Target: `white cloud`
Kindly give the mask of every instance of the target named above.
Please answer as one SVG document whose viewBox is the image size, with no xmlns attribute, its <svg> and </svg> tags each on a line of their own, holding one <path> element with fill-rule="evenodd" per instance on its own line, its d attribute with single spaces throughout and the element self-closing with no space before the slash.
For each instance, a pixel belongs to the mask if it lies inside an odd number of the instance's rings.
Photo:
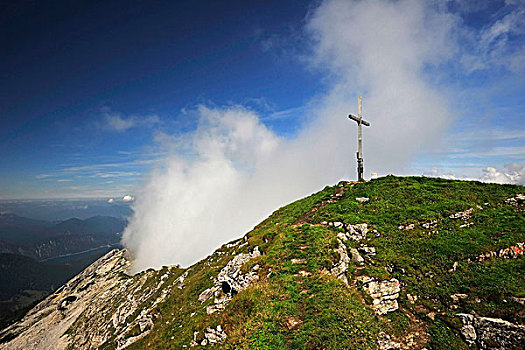
<svg viewBox="0 0 525 350">
<path fill-rule="evenodd" d="M 105 119 L 105 126 L 107 129 L 119 132 L 123 132 L 135 127 L 146 127 L 150 128 L 155 126 L 161 123 L 160 118 L 156 115 L 148 115 L 138 116 L 134 115 L 126 117 L 123 117 L 121 113 L 116 113 L 104 107 L 103 112 Z"/>
<path fill-rule="evenodd" d="M 469 72 L 480 70 L 492 69 L 496 67 L 502 67 L 516 73 L 521 73 L 525 72 L 525 64 L 523 60 L 525 53 L 525 19 L 525 2 L 508 2 L 503 10 L 498 11 L 506 14 L 497 20 L 489 21 L 481 31 L 477 31 L 473 29 L 463 28 L 461 32 L 465 41 L 469 43 L 469 49 L 462 52 L 461 63 L 466 67 Z"/>
<path fill-rule="evenodd" d="M 462 150 L 457 152 L 450 152 L 450 158 L 477 158 L 496 157 L 517 158 L 521 159 L 525 157 L 525 146 L 509 146 L 507 147 L 499 146 L 497 147 L 493 147 L 483 151 L 474 151 L 476 152 L 466 151 Z"/>
<path fill-rule="evenodd" d="M 511 163 L 505 165 L 504 169 L 498 169 L 494 167 L 488 167 L 482 170 L 484 173 L 481 180 L 485 182 L 492 182 L 506 184 L 520 184 L 525 185 L 525 165 L 521 163 Z"/>
<path fill-rule="evenodd" d="M 466 180 L 470 180 L 494 183 L 507 184 L 518 184 L 525 185 L 525 164 L 518 162 L 505 164 L 503 168 L 498 168 L 494 166 L 490 166 L 482 168 L 478 167 L 477 168 L 469 169 L 469 175 L 464 175 L 463 169 L 440 169 L 435 167 L 422 173 L 424 176 L 437 177 L 448 179 Z"/>
<path fill-rule="evenodd" d="M 124 197 L 123 195 L 122 201 L 126 202 L 130 202 L 134 200 L 134 197 L 130 195 L 125 195 Z"/>
<path fill-rule="evenodd" d="M 130 172 L 118 171 L 116 172 L 111 172 L 103 173 L 99 172 L 92 175 L 89 177 L 104 178 L 125 177 L 133 177 L 138 176 L 141 174 L 137 172 Z"/>
<path fill-rule="evenodd" d="M 402 170 L 417 152 L 431 147 L 447 127 L 452 118 L 447 108 L 443 93 L 425 79 L 425 68 L 446 62 L 456 49 L 452 34 L 456 24 L 454 18 L 419 1 L 407 0 L 392 2 L 384 0 L 362 1 L 331 0 L 322 2 L 309 18 L 308 32 L 315 42 L 311 59 L 320 67 L 327 67 L 331 85 L 325 94 L 317 98 L 305 108 L 304 114 L 308 121 L 294 140 L 285 140 L 267 129 L 255 113 L 240 107 L 216 108 L 198 107 L 199 123 L 196 132 L 183 135 L 156 135 L 163 149 L 169 149 L 173 152 L 152 174 L 138 194 L 133 207 L 135 214 L 124 233 L 124 243 L 135 255 L 135 270 L 177 263 L 187 266 L 203 257 L 225 241 L 242 235 L 278 207 L 343 178 L 355 178 L 356 125 L 347 118 L 348 113 L 356 114 L 356 96 L 364 94 L 364 117 L 373 125 L 364 131 L 365 170 L 384 174 Z"/>
</svg>

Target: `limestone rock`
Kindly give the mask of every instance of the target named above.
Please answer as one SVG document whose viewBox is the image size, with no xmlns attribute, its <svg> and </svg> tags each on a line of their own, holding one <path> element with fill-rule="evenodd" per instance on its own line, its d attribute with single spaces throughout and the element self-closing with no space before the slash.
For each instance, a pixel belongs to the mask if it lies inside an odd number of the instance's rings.
<svg viewBox="0 0 525 350">
<path fill-rule="evenodd" d="M 373 304 L 372 306 L 375 310 L 377 314 L 381 315 L 398 310 L 398 305 L 397 298 L 399 297 L 400 289 L 400 285 L 398 280 L 394 278 L 390 280 L 378 281 L 377 279 L 365 276 L 362 276 L 357 279 L 363 281 L 363 288 L 373 299 Z"/>
<path fill-rule="evenodd" d="M 453 294 L 450 296 L 453 301 L 457 303 L 461 299 L 465 299 L 469 296 L 467 294 L 457 293 L 455 294 Z"/>
<path fill-rule="evenodd" d="M 352 262 L 354 262 L 358 264 L 362 264 L 364 263 L 364 259 L 359 253 L 357 249 L 351 247 L 350 252 L 352 256 Z"/>
<path fill-rule="evenodd" d="M 372 247 L 365 245 L 361 245 L 357 250 L 368 258 L 372 259 L 376 254 L 376 249 L 373 247 Z"/>
<path fill-rule="evenodd" d="M 525 344 L 525 326 L 512 323 L 501 319 L 495 318 L 481 317 L 469 314 L 458 314 L 463 324 L 461 331 L 463 336 L 469 345 L 476 345 L 481 349 L 495 349 L 499 350 L 510 349 L 517 349 L 521 347 Z"/>
<path fill-rule="evenodd" d="M 362 224 L 353 224 L 355 225 L 348 224 L 344 225 L 344 227 L 346 231 L 344 234 L 344 240 L 360 241 L 367 238 L 366 237 L 368 230 L 367 225 L 368 224 L 364 223 Z"/>
<path fill-rule="evenodd" d="M 126 250 L 115 249 L 103 256 L 65 284 L 30 311 L 23 319 L 0 332 L 0 338 L 11 338 L 12 340 L 1 345 L 2 349 L 64 349 L 73 346 L 77 349 L 91 349 L 105 347 L 123 349 L 149 334 L 153 330 L 155 320 L 160 316 L 157 311 L 157 307 L 169 294 L 182 279 L 168 278 L 175 271 L 170 266 L 162 275 L 155 279 L 157 283 L 146 285 L 148 280 L 160 273 L 152 269 L 145 271 L 138 276 L 129 277 L 126 273 L 131 264 Z M 116 339 L 110 344 L 109 339 Z M 76 322 L 81 318 L 83 322 Z"/>
<path fill-rule="evenodd" d="M 190 346 L 193 347 L 200 345 L 202 346 L 218 344 L 222 343 L 228 337 L 220 325 L 218 325 L 215 329 L 211 327 L 207 327 L 204 333 L 204 337 L 200 340 L 196 340 L 198 335 L 200 333 L 196 331 L 194 333 L 193 339 L 190 343 Z"/>
<path fill-rule="evenodd" d="M 227 336 L 220 325 L 218 325 L 215 330 L 214 328 L 208 327 L 205 332 L 204 337 L 208 344 L 216 344 L 221 343 L 225 340 Z"/>
<path fill-rule="evenodd" d="M 214 285 L 200 293 L 198 300 L 204 302 L 208 300 L 213 296 L 214 300 L 213 304 L 209 305 L 206 310 L 208 314 L 211 314 L 223 310 L 232 298 L 236 294 L 247 288 L 252 284 L 258 281 L 259 277 L 257 273 L 257 269 L 253 271 L 245 273 L 241 273 L 241 267 L 247 262 L 254 258 L 261 256 L 259 249 L 255 247 L 252 253 L 241 253 L 237 255 L 231 260 L 227 264 L 219 273 L 217 277 L 214 281 Z"/>
<path fill-rule="evenodd" d="M 378 336 L 378 346 L 379 350 L 390 350 L 399 349 L 401 348 L 401 344 L 392 340 L 390 335 L 389 335 L 384 332 L 380 332 Z"/>
<path fill-rule="evenodd" d="M 523 194 L 518 194 L 514 197 L 512 197 L 505 200 L 505 203 L 509 205 L 516 206 L 517 208 L 517 206 L 525 204 L 525 195 Z"/>
<path fill-rule="evenodd" d="M 334 265 L 330 271 L 330 273 L 348 285 L 348 281 L 346 275 L 347 270 L 349 265 L 350 259 L 347 253 L 346 246 L 338 238 L 338 248 L 335 249 L 336 252 L 339 253 L 339 261 Z"/>
<path fill-rule="evenodd" d="M 418 299 L 417 295 L 415 295 L 407 294 L 407 300 L 412 304 L 414 304 Z"/>
</svg>

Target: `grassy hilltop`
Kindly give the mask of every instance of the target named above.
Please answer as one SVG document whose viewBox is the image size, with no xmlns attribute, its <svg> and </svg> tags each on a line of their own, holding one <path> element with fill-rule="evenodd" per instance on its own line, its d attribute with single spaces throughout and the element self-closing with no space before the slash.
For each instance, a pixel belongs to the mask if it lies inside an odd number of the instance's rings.
<svg viewBox="0 0 525 350">
<path fill-rule="evenodd" d="M 525 297 L 525 259 L 488 259 L 480 263 L 468 263 L 467 259 L 473 259 L 482 253 L 508 247 L 525 240 L 525 217 L 523 212 L 505 203 L 505 199 L 524 191 L 523 187 L 416 177 L 402 178 L 389 176 L 364 183 L 341 183 L 279 209 L 247 235 L 250 247 L 258 246 L 264 255 L 250 261 L 243 268 L 247 271 L 258 263 L 260 280 L 253 286 L 238 294 L 221 314 L 206 315 L 205 306 L 196 300 L 200 292 L 212 284 L 212 279 L 231 258 L 234 248 L 222 248 L 223 255 L 213 255 L 191 268 L 185 289 L 169 298 L 160 311 L 169 320 L 167 325 L 163 321 L 153 334 L 134 344 L 133 349 L 148 345 L 160 348 L 189 344 L 194 331 L 221 324 L 228 335 L 223 348 L 328 348 L 375 348 L 378 333 L 382 330 L 400 338 L 415 327 L 429 335 L 429 346 L 437 349 L 468 348 L 460 338 L 456 313 L 474 311 L 483 316 L 500 317 L 523 325 L 525 316 L 523 306 L 509 297 Z M 321 222 L 367 223 L 369 228 L 377 230 L 378 236 L 369 232 L 369 245 L 377 249 L 376 257 L 362 268 L 355 264 L 350 266 L 348 276 L 367 275 L 383 279 L 396 278 L 402 283 L 401 310 L 379 317 L 366 304 L 367 295 L 355 287 L 349 287 L 329 274 L 322 273 L 323 269 L 328 269 L 339 259 L 333 249 L 337 247 L 335 231 L 342 231 Z M 459 228 L 463 222 L 448 216 L 472 208 L 472 226 Z M 426 229 L 419 224 L 437 220 L 436 229 Z M 450 296 L 457 293 L 467 294 L 468 298 L 455 302 Z M 321 206 L 337 192 L 341 193 L 340 199 Z M 407 293 L 419 297 L 414 304 L 407 301 Z M 355 197 L 368 197 L 370 202 L 358 203 Z M 305 259 L 306 263 L 292 263 L 292 259 Z M 413 224 L 413 230 L 398 229 Z M 457 260 L 457 271 L 449 272 Z M 422 320 L 424 325 L 414 322 L 415 317 Z M 298 324 L 290 327 L 294 319 Z"/>
<path fill-rule="evenodd" d="M 242 238 L 224 245 L 208 257 L 188 269 L 164 268 L 158 271 L 149 270 L 132 277 L 121 274 L 115 278 L 128 286 L 142 279 L 141 287 L 102 303 L 108 312 L 99 314 L 97 321 L 84 312 L 68 331 L 72 340 L 91 330 L 95 323 L 110 330 L 100 347 L 112 350 L 125 339 L 131 339 L 128 349 L 172 349 L 189 348 L 193 339 L 199 349 L 204 339 L 220 338 L 214 348 L 235 349 L 372 349 L 378 348 L 378 339 L 387 338 L 409 349 L 469 349 L 461 334 L 462 323 L 457 314 L 473 312 L 479 316 L 500 318 L 518 325 L 524 325 L 525 257 L 507 258 L 498 251 L 525 241 L 525 206 L 509 199 L 525 191 L 522 186 L 490 184 L 419 177 L 402 178 L 389 176 L 364 183 L 342 182 L 279 209 Z M 373 299 L 366 283 L 371 280 L 391 282 L 400 291 L 395 296 L 399 306 L 397 310 L 383 314 L 375 312 Z M 140 306 L 121 322 L 130 325 L 124 331 L 110 318 L 114 310 L 121 309 L 124 301 L 150 291 L 147 303 L 150 326 L 133 325 L 145 307 Z M 234 283 L 220 282 L 220 273 L 232 265 L 233 258 L 240 259 L 237 273 L 248 281 L 237 294 Z M 360 241 L 342 238 L 350 225 L 365 223 L 367 227 L 366 236 Z M 342 276 L 334 277 L 334 271 L 344 259 L 346 253 L 349 257 Z M 162 290 L 154 287 L 162 280 L 163 286 L 170 286 L 159 300 Z M 69 348 L 83 348 L 78 341 L 72 341 Z M 369 201 L 356 201 L 365 196 Z M 257 246 L 261 254 L 253 250 Z M 355 259 L 358 251 L 361 259 Z"/>
</svg>

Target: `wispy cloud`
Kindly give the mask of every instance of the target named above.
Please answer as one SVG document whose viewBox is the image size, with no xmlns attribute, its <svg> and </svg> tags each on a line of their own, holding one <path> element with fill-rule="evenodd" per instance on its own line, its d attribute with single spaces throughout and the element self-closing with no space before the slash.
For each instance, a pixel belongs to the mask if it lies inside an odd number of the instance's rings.
<svg viewBox="0 0 525 350">
<path fill-rule="evenodd" d="M 141 159 L 137 160 L 120 162 L 106 163 L 93 164 L 73 167 L 67 167 L 62 170 L 65 172 L 73 172 L 90 171 L 94 171 L 102 169 L 113 168 L 120 168 L 129 166 L 150 165 L 158 161 L 155 157 L 154 159 Z"/>
<path fill-rule="evenodd" d="M 155 114 L 138 116 L 138 115 L 124 116 L 122 113 L 114 112 L 107 108 L 103 108 L 103 113 L 105 120 L 105 128 L 114 131 L 119 132 L 123 132 L 135 127 L 142 127 L 151 128 L 156 126 L 162 123 L 159 117 Z"/>
<path fill-rule="evenodd" d="M 44 179 L 56 176 L 52 174 L 39 174 L 34 177 L 37 179 Z"/>
<path fill-rule="evenodd" d="M 478 32 L 462 28 L 466 41 L 470 43 L 468 50 L 464 50 L 463 54 L 461 58 L 461 63 L 471 72 L 478 70 L 482 70 L 491 69 L 495 67 L 502 67 L 516 73 L 523 73 L 525 70 L 525 45 L 522 39 L 525 35 L 525 2 L 521 1 L 507 2 L 504 13 L 500 18 L 488 23 L 482 30 Z"/>
<path fill-rule="evenodd" d="M 525 146 L 518 146 L 514 147 L 495 147 L 485 151 L 479 151 L 475 152 L 465 151 L 455 153 L 453 152 L 449 155 L 451 159 L 452 158 L 474 158 L 497 157 L 520 158 L 525 158 Z"/>
<path fill-rule="evenodd" d="M 306 110 L 306 106 L 296 106 L 298 107 L 293 107 L 285 110 L 277 111 L 271 113 L 266 117 L 262 117 L 261 120 L 267 120 L 284 119 L 293 117 L 297 117 L 299 115 L 304 114 L 305 110 Z"/>
<path fill-rule="evenodd" d="M 113 172 L 103 173 L 99 172 L 90 176 L 90 177 L 101 178 L 105 178 L 124 177 L 131 177 L 140 176 L 140 172 L 126 172 L 120 171 L 118 172 Z"/>
<path fill-rule="evenodd" d="M 492 141 L 511 140 L 518 139 L 525 139 L 525 130 L 513 130 L 491 129 L 485 129 L 481 130 L 472 130 L 454 133 L 450 138 L 459 141 L 469 142 L 472 141 L 481 141 L 485 142 Z"/>
</svg>

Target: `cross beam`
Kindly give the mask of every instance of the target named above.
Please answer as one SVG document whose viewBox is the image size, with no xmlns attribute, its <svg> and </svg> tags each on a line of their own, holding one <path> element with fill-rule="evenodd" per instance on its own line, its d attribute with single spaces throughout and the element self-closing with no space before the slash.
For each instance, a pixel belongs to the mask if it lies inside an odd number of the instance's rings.
<svg viewBox="0 0 525 350">
<path fill-rule="evenodd" d="M 363 168 L 362 145 L 362 125 L 370 126 L 370 123 L 362 119 L 362 98 L 360 95 L 358 98 L 358 115 L 357 117 L 351 114 L 348 117 L 348 118 L 357 122 L 358 126 L 358 150 L 357 155 L 358 169 L 358 181 L 360 182 L 364 181 L 363 172 L 364 168 Z"/>
</svg>

